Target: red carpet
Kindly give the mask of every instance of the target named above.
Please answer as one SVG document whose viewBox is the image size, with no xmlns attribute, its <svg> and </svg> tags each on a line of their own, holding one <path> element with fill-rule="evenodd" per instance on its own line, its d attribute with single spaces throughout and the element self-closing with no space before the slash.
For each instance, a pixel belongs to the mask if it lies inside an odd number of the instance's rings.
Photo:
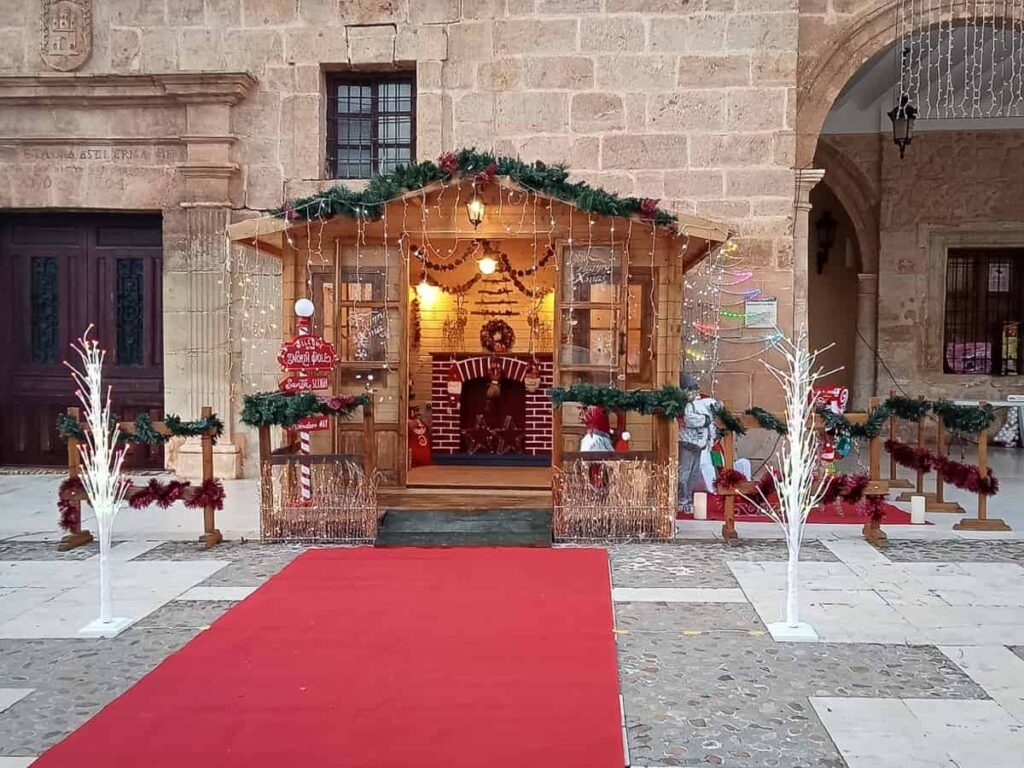
<svg viewBox="0 0 1024 768">
<path fill-rule="evenodd" d="M 808 523 L 833 524 L 850 524 L 863 525 L 867 518 L 858 506 L 842 503 L 816 507 L 808 517 Z M 889 503 L 882 503 L 885 514 L 882 520 L 882 525 L 899 525 L 912 523 L 910 514 Z M 735 518 L 736 522 L 772 522 L 768 517 L 758 512 L 751 511 L 749 505 L 737 498 Z M 724 500 L 722 496 L 708 495 L 708 520 L 724 521 Z M 684 520 L 693 520 L 693 515 L 680 512 L 676 518 Z"/>
<path fill-rule="evenodd" d="M 33 764 L 33 768 L 314 768 L 394 768 L 435 766 L 449 768 L 622 768 L 623 759 L 607 552 L 594 549 L 356 549 L 313 550 L 301 557 Z"/>
</svg>

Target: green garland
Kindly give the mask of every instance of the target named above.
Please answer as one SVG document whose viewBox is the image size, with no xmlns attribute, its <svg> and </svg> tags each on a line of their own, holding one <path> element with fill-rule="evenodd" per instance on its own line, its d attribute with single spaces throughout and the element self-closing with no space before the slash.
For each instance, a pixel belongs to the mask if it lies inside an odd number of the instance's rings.
<svg viewBox="0 0 1024 768">
<path fill-rule="evenodd" d="M 421 189 L 435 182 L 487 173 L 490 168 L 496 176 L 506 176 L 523 188 L 573 205 L 585 212 L 608 216 L 627 217 L 640 216 L 662 227 L 676 224 L 676 216 L 655 206 L 650 199 L 635 197 L 622 197 L 591 186 L 585 182 L 569 182 L 567 166 L 559 164 L 548 165 L 541 162 L 527 163 L 515 158 L 500 156 L 470 148 L 442 156 L 440 164 L 429 161 L 398 166 L 392 172 L 372 178 L 363 190 L 356 191 L 340 185 L 308 197 L 295 200 L 272 213 L 278 217 L 310 219 L 343 215 L 353 218 L 378 219 L 382 217 L 385 203 L 411 191 Z"/>
<path fill-rule="evenodd" d="M 269 391 L 244 396 L 240 419 L 244 424 L 255 427 L 272 426 L 293 427 L 301 418 L 322 415 L 347 417 L 357 408 L 369 404 L 369 395 L 320 397 L 308 392 L 291 394 L 277 391 Z"/>
<path fill-rule="evenodd" d="M 912 398 L 897 396 L 892 396 L 883 403 L 891 412 L 895 416 L 901 419 L 909 421 L 917 421 L 929 412 L 933 405 L 928 401 L 922 398 Z"/>
<path fill-rule="evenodd" d="M 567 402 L 575 402 L 585 406 L 602 406 L 611 411 L 637 412 L 646 415 L 661 413 L 672 419 L 680 416 L 687 401 L 686 394 L 678 386 L 666 385 L 659 390 L 624 390 L 609 386 L 602 386 L 583 383 L 576 383 L 566 387 L 551 387 L 549 391 L 552 406 L 556 408 Z"/>
<path fill-rule="evenodd" d="M 932 403 L 931 408 L 932 412 L 941 419 L 946 429 L 955 434 L 976 434 L 990 427 L 994 420 L 994 413 L 991 407 L 959 406 L 947 400 L 940 400 Z"/>
<path fill-rule="evenodd" d="M 716 415 L 723 425 L 721 432 L 731 432 L 738 435 L 746 435 L 746 430 L 739 419 L 723 405 L 715 410 Z"/>
<path fill-rule="evenodd" d="M 119 441 L 140 444 L 155 445 L 166 444 L 171 437 L 195 437 L 204 434 L 211 429 L 215 430 L 213 437 L 214 444 L 223 434 L 224 428 L 223 422 L 215 415 L 188 422 L 182 421 L 180 417 L 172 414 L 164 417 L 164 423 L 170 433 L 166 435 L 154 429 L 151 417 L 144 413 L 138 415 L 134 421 L 134 428 L 132 432 L 122 431 L 119 436 Z M 56 430 L 64 441 L 72 437 L 83 442 L 87 438 L 84 428 L 80 422 L 66 413 L 61 413 L 56 420 Z M 113 416 L 111 427 L 119 420 Z"/>
<path fill-rule="evenodd" d="M 787 425 L 769 412 L 759 407 L 755 406 L 745 411 L 746 414 L 752 416 L 762 428 L 773 431 L 780 435 L 785 435 L 788 431 Z"/>
</svg>

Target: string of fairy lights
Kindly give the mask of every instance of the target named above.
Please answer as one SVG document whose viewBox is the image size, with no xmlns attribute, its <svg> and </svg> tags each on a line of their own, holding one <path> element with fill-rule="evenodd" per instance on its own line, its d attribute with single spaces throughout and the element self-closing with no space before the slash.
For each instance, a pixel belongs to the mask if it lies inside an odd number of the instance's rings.
<svg viewBox="0 0 1024 768">
<path fill-rule="evenodd" d="M 716 375 L 723 367 L 759 359 L 784 336 L 777 328 L 747 329 L 749 303 L 763 298 L 762 288 L 751 285 L 756 276 L 737 243 L 730 239 L 710 254 L 696 269 L 686 275 L 684 282 L 681 370 L 693 376 L 713 395 L 718 381 Z"/>
<path fill-rule="evenodd" d="M 901 0 L 897 5 L 896 55 L 900 73 L 898 85 L 894 91 L 894 105 L 909 103 L 914 105 L 918 119 L 962 119 L 1024 116 L 1024 0 L 996 0 L 992 2 L 966 2 L 962 0 Z"/>
</svg>

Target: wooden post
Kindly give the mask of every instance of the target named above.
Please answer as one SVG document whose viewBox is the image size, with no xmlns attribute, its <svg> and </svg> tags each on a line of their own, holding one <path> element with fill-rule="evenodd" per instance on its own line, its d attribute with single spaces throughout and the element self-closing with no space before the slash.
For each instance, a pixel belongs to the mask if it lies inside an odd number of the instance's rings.
<svg viewBox="0 0 1024 768">
<path fill-rule="evenodd" d="M 223 540 L 222 534 L 216 527 L 214 506 L 207 504 L 204 508 L 204 533 L 199 540 L 203 547 L 207 549 L 215 546 Z M 214 478 L 213 451 L 213 436 L 208 429 L 201 437 L 202 457 L 202 477 L 204 483 Z M 201 411 L 202 418 L 206 419 L 213 415 L 213 409 L 209 406 L 204 406 Z"/>
<path fill-rule="evenodd" d="M 89 543 L 94 540 L 92 534 L 87 530 L 82 531 L 81 524 L 82 502 L 80 497 L 68 501 L 77 511 L 77 521 L 67 535 L 62 538 L 58 545 L 58 551 L 67 551 Z M 68 442 L 68 478 L 78 478 L 81 470 L 81 457 L 77 438 L 69 435 Z M 80 424 L 80 408 L 72 407 L 67 410 L 67 415 L 74 419 L 75 423 Z"/>
<path fill-rule="evenodd" d="M 559 406 L 553 409 L 552 418 L 552 441 L 551 462 L 553 470 L 560 470 L 562 465 L 563 443 L 563 426 L 562 407 Z"/>
<path fill-rule="evenodd" d="M 906 502 L 910 502 L 912 497 L 916 495 L 923 495 L 930 500 L 933 498 L 933 494 L 924 492 L 924 470 L 918 469 L 916 472 L 914 487 L 913 491 L 906 491 L 897 498 L 897 501 Z M 916 444 L 919 449 L 924 446 L 924 415 L 917 420 L 917 440 Z"/>
<path fill-rule="evenodd" d="M 997 531 L 1008 531 L 1012 529 L 1001 519 L 987 517 L 987 496 L 978 493 L 978 518 L 966 518 L 959 521 L 952 527 L 956 530 Z M 987 459 L 988 437 L 989 431 L 986 427 L 978 434 L 978 464 L 979 474 L 983 477 L 987 475 L 988 466 Z"/>
<path fill-rule="evenodd" d="M 913 487 L 908 481 L 902 478 L 898 477 L 898 465 L 895 460 L 894 456 L 890 453 L 889 460 L 889 468 L 888 485 L 889 489 L 900 489 Z M 889 438 L 894 441 L 899 440 L 899 417 L 892 413 L 889 418 Z M 894 396 L 895 392 L 891 389 L 890 396 Z"/>
<path fill-rule="evenodd" d="M 880 436 L 876 436 L 869 439 L 869 474 L 871 481 L 876 482 L 880 480 L 881 440 Z M 867 417 L 870 417 L 871 412 L 880 405 L 880 398 L 876 397 L 869 398 Z"/>
<path fill-rule="evenodd" d="M 374 412 L 373 393 L 369 392 L 369 402 L 363 408 L 364 437 L 363 442 L 363 469 L 365 477 L 369 480 L 376 473 L 376 442 Z"/>
<path fill-rule="evenodd" d="M 873 490 L 878 490 L 882 481 L 880 476 L 881 450 L 881 437 L 877 435 L 869 439 L 869 490 L 869 495 L 886 495 L 884 494 L 870 493 Z M 867 541 L 877 546 L 884 544 L 888 538 L 881 529 L 879 519 L 870 517 L 863 526 L 862 533 Z M 881 401 L 879 397 L 871 397 L 869 401 L 865 421 L 869 419 L 872 412 L 880 405 Z M 892 417 L 890 417 L 890 435 L 892 428 Z"/>
<path fill-rule="evenodd" d="M 663 412 L 654 415 L 655 423 L 655 462 L 662 472 L 670 464 L 671 454 L 670 437 L 671 439 L 670 422 Z M 671 481 L 661 490 L 663 503 L 675 507 L 671 498 Z"/>
<path fill-rule="evenodd" d="M 261 532 L 268 529 L 266 524 L 272 512 L 273 502 L 273 487 L 272 468 L 270 462 L 272 452 L 271 429 L 267 424 L 258 428 L 259 454 L 260 490 L 260 502 Z"/>
<path fill-rule="evenodd" d="M 926 511 L 931 512 L 943 512 L 964 513 L 965 511 L 959 503 L 944 501 L 944 484 L 941 473 L 936 470 L 935 475 L 935 489 L 932 498 L 926 499 Z M 941 418 L 937 418 L 937 455 L 944 458 L 948 452 L 947 428 Z"/>
<path fill-rule="evenodd" d="M 739 538 L 735 528 L 735 490 L 730 490 L 724 494 L 724 523 L 722 529 L 722 536 L 724 541 L 729 544 Z M 731 431 L 726 431 L 723 440 L 723 471 L 734 469 L 735 453 L 735 434 Z M 722 402 L 726 409 L 731 411 L 731 401 Z"/>
</svg>

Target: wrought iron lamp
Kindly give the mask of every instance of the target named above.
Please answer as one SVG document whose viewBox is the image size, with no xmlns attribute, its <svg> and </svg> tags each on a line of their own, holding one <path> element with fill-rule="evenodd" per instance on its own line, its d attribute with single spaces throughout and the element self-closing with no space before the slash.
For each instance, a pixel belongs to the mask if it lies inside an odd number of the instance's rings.
<svg viewBox="0 0 1024 768">
<path fill-rule="evenodd" d="M 829 211 L 825 211 L 816 223 L 817 240 L 818 248 L 816 259 L 817 274 L 821 274 L 827 262 L 830 251 L 835 243 L 836 233 L 838 224 Z"/>
<path fill-rule="evenodd" d="M 890 110 L 887 114 L 892 124 L 893 140 L 899 150 L 899 158 L 904 158 L 906 148 L 912 143 L 914 126 L 918 110 L 910 103 L 909 96 L 902 94 L 899 105 Z"/>
<path fill-rule="evenodd" d="M 484 202 L 479 198 L 474 190 L 473 198 L 466 204 L 468 218 L 475 231 L 483 221 L 486 209 Z"/>
</svg>

